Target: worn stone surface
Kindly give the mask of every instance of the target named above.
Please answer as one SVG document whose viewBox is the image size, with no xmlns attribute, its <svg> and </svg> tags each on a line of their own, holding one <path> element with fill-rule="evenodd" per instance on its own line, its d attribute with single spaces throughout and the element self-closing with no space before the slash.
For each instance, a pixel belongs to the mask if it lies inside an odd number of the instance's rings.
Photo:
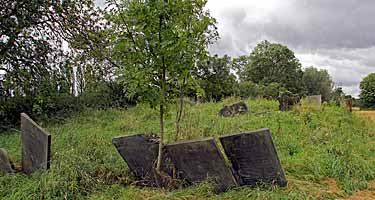
<svg viewBox="0 0 375 200">
<path fill-rule="evenodd" d="M 14 172 L 13 167 L 14 169 L 14 167 L 10 158 L 6 150 L 2 148 L 0 148 L 0 174 L 2 173 L 9 174 Z"/>
<path fill-rule="evenodd" d="M 247 185 L 254 186 L 259 183 L 267 183 L 271 184 L 275 183 L 281 186 L 286 186 L 287 182 L 273 142 L 269 129 L 261 129 L 256 131 L 230 135 L 219 137 L 228 158 L 231 161 L 234 174 L 237 180 L 240 185 Z"/>
<path fill-rule="evenodd" d="M 22 153 L 22 171 L 28 174 L 33 172 L 37 170 L 49 169 L 50 165 L 51 139 L 51 135 L 45 131 L 38 125 L 28 116 L 24 113 L 21 113 L 21 131 Z"/>
<path fill-rule="evenodd" d="M 156 176 L 154 168 L 155 168 L 158 154 L 159 139 L 155 137 L 142 134 L 138 134 L 136 135 L 124 136 L 112 139 L 112 141 L 121 156 L 125 161 L 130 169 L 134 174 L 138 178 L 141 180 L 141 184 L 145 185 L 154 186 L 161 186 L 165 184 L 160 180 Z M 162 170 L 167 173 L 169 172 L 164 165 Z"/>
<path fill-rule="evenodd" d="M 287 111 L 291 109 L 292 107 L 300 102 L 300 98 L 299 96 L 288 91 L 284 91 L 286 92 L 280 92 L 278 97 L 277 99 L 279 102 L 279 110 L 282 111 Z"/>
<path fill-rule="evenodd" d="M 247 103 L 241 102 L 236 103 L 229 106 L 225 106 L 219 111 L 219 115 L 224 117 L 228 117 L 233 116 L 239 114 L 244 114 L 248 113 L 248 108 L 246 104 Z"/>
<path fill-rule="evenodd" d="M 216 192 L 221 192 L 225 191 L 229 188 L 236 185 L 235 180 L 232 174 L 230 169 L 226 164 L 224 159 L 215 142 L 213 138 L 208 139 L 182 142 L 166 145 L 165 147 L 168 155 L 172 161 L 177 171 L 177 177 L 183 180 L 189 184 L 193 184 L 201 182 L 206 180 L 213 181 Z"/>
<path fill-rule="evenodd" d="M 307 101 L 308 103 L 313 104 L 320 106 L 322 101 L 322 96 L 320 95 L 313 95 L 311 96 L 307 96 Z"/>
</svg>

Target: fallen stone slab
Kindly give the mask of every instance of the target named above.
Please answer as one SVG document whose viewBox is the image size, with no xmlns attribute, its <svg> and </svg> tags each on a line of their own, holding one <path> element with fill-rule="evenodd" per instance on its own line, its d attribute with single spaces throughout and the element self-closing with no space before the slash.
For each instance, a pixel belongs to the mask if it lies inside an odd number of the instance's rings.
<svg viewBox="0 0 375 200">
<path fill-rule="evenodd" d="M 127 164 L 131 172 L 140 180 L 142 185 L 145 185 L 159 187 L 167 184 L 157 176 L 155 170 L 156 163 L 158 155 L 159 138 L 143 134 L 136 134 L 138 135 L 121 136 L 123 137 L 113 138 L 112 142 L 121 156 Z M 163 166 L 163 172 L 168 173 L 167 167 Z"/>
<path fill-rule="evenodd" d="M 249 111 L 247 106 L 246 103 L 242 102 L 238 102 L 229 106 L 225 106 L 219 111 L 219 115 L 223 117 L 229 117 L 234 116 L 238 114 L 242 115 L 243 114 L 247 114 Z"/>
<path fill-rule="evenodd" d="M 23 113 L 21 115 L 21 131 L 22 153 L 22 168 L 23 172 L 29 174 L 34 172 L 38 170 L 45 170 L 50 168 L 51 144 L 51 135 L 49 134 L 29 117 L 27 114 Z"/>
<path fill-rule="evenodd" d="M 188 184 L 193 184 L 202 182 L 207 180 L 213 182 L 215 191 L 218 192 L 223 192 L 236 185 L 236 183 L 230 169 L 226 164 L 223 156 L 217 146 L 213 138 L 209 138 L 202 140 L 197 140 L 180 142 L 166 145 L 165 148 L 168 155 L 175 167 L 177 172 L 177 177 L 184 180 Z"/>
<path fill-rule="evenodd" d="M 233 170 L 235 177 L 240 185 L 255 186 L 260 183 L 272 184 L 276 184 L 283 187 L 287 185 L 283 170 L 274 145 L 269 129 L 261 129 L 256 131 L 237 134 L 223 136 L 219 138 L 226 154 L 229 160 L 231 161 Z"/>
<path fill-rule="evenodd" d="M 0 173 L 9 174 L 14 173 L 14 167 L 12 162 L 6 150 L 2 148 L 0 148 Z"/>
</svg>

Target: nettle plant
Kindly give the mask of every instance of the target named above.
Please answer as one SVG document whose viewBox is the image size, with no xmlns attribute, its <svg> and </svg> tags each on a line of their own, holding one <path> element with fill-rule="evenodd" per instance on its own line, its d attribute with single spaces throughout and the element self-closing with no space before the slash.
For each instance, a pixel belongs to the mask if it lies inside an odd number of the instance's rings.
<svg viewBox="0 0 375 200">
<path fill-rule="evenodd" d="M 204 0 L 121 0 L 123 1 L 110 0 L 108 3 L 108 12 L 107 19 L 111 22 L 113 34 L 114 60 L 119 64 L 118 75 L 119 79 L 124 85 L 127 91 L 129 97 L 137 96 L 141 102 L 146 102 L 153 108 L 159 110 L 160 118 L 160 141 L 156 171 L 160 173 L 162 158 L 162 153 L 164 138 L 164 119 L 167 112 L 168 114 L 168 105 L 176 101 L 178 97 L 182 98 L 185 90 L 195 89 L 197 92 L 198 85 L 194 77 L 197 72 L 196 61 L 204 59 L 208 55 L 207 46 L 218 38 L 218 33 L 215 25 L 216 21 L 204 7 L 208 1 Z"/>
</svg>

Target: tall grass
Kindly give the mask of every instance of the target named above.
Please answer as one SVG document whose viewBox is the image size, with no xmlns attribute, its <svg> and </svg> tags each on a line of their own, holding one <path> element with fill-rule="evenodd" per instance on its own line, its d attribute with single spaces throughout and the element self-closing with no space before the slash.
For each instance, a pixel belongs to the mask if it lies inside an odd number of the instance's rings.
<svg viewBox="0 0 375 200">
<path fill-rule="evenodd" d="M 182 122 L 179 140 L 194 139 L 253 130 L 266 127 L 270 129 L 289 183 L 287 188 L 270 187 L 248 188 L 236 188 L 228 192 L 217 195 L 213 193 L 209 184 L 202 184 L 192 187 L 175 190 L 164 189 L 142 188 L 135 185 L 136 181 L 114 147 L 111 143 L 112 138 L 120 135 L 142 133 L 158 133 L 158 116 L 157 111 L 152 110 L 145 105 L 139 105 L 128 110 L 87 110 L 69 119 L 62 125 L 44 123 L 47 129 L 52 135 L 52 162 L 51 169 L 45 172 L 37 172 L 30 176 L 19 174 L 0 177 L 0 199 L 332 199 L 343 197 L 331 192 L 323 182 L 327 179 L 334 179 L 343 192 L 343 196 L 347 196 L 356 191 L 366 189 L 370 181 L 375 180 L 375 124 L 345 110 L 339 107 L 324 105 L 320 107 L 299 106 L 288 112 L 278 112 L 278 102 L 262 100 L 247 100 L 250 110 L 250 114 L 228 118 L 221 118 L 217 114 L 220 108 L 236 101 L 236 99 L 228 99 L 223 102 L 191 105 L 186 105 Z M 15 131 L 0 136 L 0 147 L 6 148 L 16 162 L 20 163 L 21 152 L 19 137 L 19 133 Z M 168 142 L 172 142 L 175 138 L 174 122 L 175 112 L 171 111 L 166 120 L 166 137 Z"/>
</svg>

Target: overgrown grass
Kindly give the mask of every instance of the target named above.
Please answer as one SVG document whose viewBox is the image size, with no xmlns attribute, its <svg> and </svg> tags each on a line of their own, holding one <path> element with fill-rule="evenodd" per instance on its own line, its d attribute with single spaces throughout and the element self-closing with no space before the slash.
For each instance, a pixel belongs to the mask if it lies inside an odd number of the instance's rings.
<svg viewBox="0 0 375 200">
<path fill-rule="evenodd" d="M 289 112 L 278 112 L 278 102 L 262 100 L 247 100 L 251 114 L 229 118 L 222 118 L 217 115 L 218 109 L 237 100 L 228 98 L 225 102 L 200 104 L 186 107 L 184 117 L 181 124 L 182 130 L 179 140 L 208 137 L 253 130 L 266 127 L 270 129 L 289 183 L 287 188 L 270 187 L 248 188 L 236 188 L 228 192 L 217 195 L 213 193 L 208 184 L 201 184 L 197 186 L 175 190 L 146 188 L 142 188 L 134 184 L 135 180 L 129 171 L 125 163 L 110 142 L 113 137 L 127 134 L 144 133 L 158 133 L 158 112 L 150 109 L 143 104 L 125 111 L 119 110 L 88 110 L 73 117 L 61 125 L 43 124 L 52 135 L 52 162 L 51 169 L 45 172 L 37 172 L 30 176 L 19 174 L 0 177 L 0 199 L 332 199 L 344 197 L 356 191 L 366 189 L 369 182 L 375 179 L 375 123 L 365 120 L 338 107 L 325 105 L 319 108 L 315 107 L 301 106 Z M 16 162 L 20 163 L 21 151 L 18 131 L 0 135 L 0 147 L 6 148 Z M 172 142 L 175 138 L 174 111 L 167 116 L 166 129 L 168 142 Z M 343 192 L 343 196 L 329 190 L 327 185 L 322 182 L 327 179 L 335 179 Z"/>
</svg>

